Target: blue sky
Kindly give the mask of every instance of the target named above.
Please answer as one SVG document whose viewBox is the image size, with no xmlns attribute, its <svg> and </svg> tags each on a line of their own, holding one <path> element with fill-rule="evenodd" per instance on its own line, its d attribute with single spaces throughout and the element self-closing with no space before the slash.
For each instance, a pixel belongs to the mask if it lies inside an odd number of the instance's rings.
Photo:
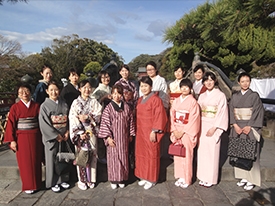
<svg viewBox="0 0 275 206">
<path fill-rule="evenodd" d="M 163 33 L 167 27 L 174 25 L 182 16 L 198 6 L 206 2 L 206 0 L 141 0 L 137 1 L 127 0 L 34 0 L 28 0 L 28 4 L 20 2 L 21 3 L 12 4 L 5 2 L 0 7 L 0 34 L 11 40 L 17 40 L 22 46 L 22 51 L 29 53 L 41 52 L 42 48 L 50 46 L 53 39 L 66 35 L 78 34 L 80 38 L 88 38 L 105 44 L 114 51 L 124 58 L 125 63 L 129 63 L 132 59 L 141 54 L 158 54 L 171 45 L 162 42 L 163 37 Z"/>
</svg>

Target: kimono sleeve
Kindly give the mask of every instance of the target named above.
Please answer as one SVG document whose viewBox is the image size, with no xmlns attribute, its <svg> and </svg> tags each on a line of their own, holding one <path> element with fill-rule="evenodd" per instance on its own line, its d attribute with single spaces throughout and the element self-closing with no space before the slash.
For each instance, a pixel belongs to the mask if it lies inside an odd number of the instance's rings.
<svg viewBox="0 0 275 206">
<path fill-rule="evenodd" d="M 224 94 L 221 91 L 221 94 L 219 96 L 218 111 L 216 115 L 216 120 L 214 124 L 214 126 L 218 128 L 218 129 L 227 130 L 228 126 L 228 111 L 227 100 Z"/>
<path fill-rule="evenodd" d="M 98 137 L 101 138 L 105 138 L 109 137 L 113 138 L 112 127 L 112 119 L 110 118 L 111 116 L 111 112 L 110 108 L 111 104 L 110 104 L 108 105 L 107 105 L 102 114 L 101 119 L 100 127 Z M 105 144 L 107 145 L 107 143 L 105 140 Z"/>
<path fill-rule="evenodd" d="M 198 104 L 195 99 L 191 102 L 191 106 L 190 108 L 188 122 L 184 128 L 184 132 L 190 136 L 192 138 L 191 141 L 193 141 L 194 137 L 199 133 L 200 129 L 200 125 L 201 120 L 200 115 L 200 108 Z"/>
<path fill-rule="evenodd" d="M 237 97 L 236 94 L 233 94 L 231 99 L 229 103 L 229 114 L 230 124 L 236 124 L 236 122 L 234 112 L 234 102 Z"/>
<path fill-rule="evenodd" d="M 161 99 L 157 97 L 156 96 L 152 102 L 152 104 L 153 104 L 151 108 L 152 108 L 152 115 L 153 119 L 152 130 L 156 130 L 161 131 L 163 132 L 165 129 L 166 124 L 167 126 L 167 117 L 166 112 Z"/>
<path fill-rule="evenodd" d="M 8 142 L 17 141 L 16 131 L 17 125 L 16 111 L 15 107 L 17 106 L 13 105 L 10 110 L 10 111 L 7 115 L 8 117 L 6 129 L 5 131 L 4 142 Z"/>
<path fill-rule="evenodd" d="M 253 93 L 253 97 L 251 101 L 253 102 L 252 115 L 247 125 L 256 128 L 261 128 L 263 125 L 264 114 L 264 110 L 263 105 L 259 96 L 258 93 L 254 92 Z"/>
</svg>

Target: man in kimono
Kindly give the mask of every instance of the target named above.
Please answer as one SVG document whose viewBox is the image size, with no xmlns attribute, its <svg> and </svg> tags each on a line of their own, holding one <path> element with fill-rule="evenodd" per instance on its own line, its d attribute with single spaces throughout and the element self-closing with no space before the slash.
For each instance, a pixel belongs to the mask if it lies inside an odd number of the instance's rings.
<svg viewBox="0 0 275 206">
<path fill-rule="evenodd" d="M 149 189 L 157 183 L 159 177 L 160 165 L 160 143 L 167 120 L 166 112 L 164 108 L 161 100 L 158 96 L 158 93 L 152 92 L 152 87 L 153 81 L 148 77 L 143 77 L 140 81 L 140 88 L 143 94 L 143 96 L 138 100 L 136 118 L 137 123 L 136 146 L 135 154 L 136 156 L 136 162 L 135 175 L 142 180 L 137 183 L 141 186 L 144 186 L 144 189 Z"/>
<path fill-rule="evenodd" d="M 38 124 L 38 119 L 39 109 L 40 105 L 31 100 L 31 89 L 30 85 L 26 84 L 22 84 L 18 90 L 18 96 L 20 99 L 20 101 L 14 104 L 11 108 L 8 116 L 8 120 L 6 129 L 5 133 L 4 142 L 10 142 L 10 147 L 16 154 L 21 179 L 22 183 L 22 189 L 25 193 L 30 194 L 34 193 L 34 191 L 40 189 L 42 180 L 42 175 L 41 166 L 43 151 L 42 139 Z"/>
<path fill-rule="evenodd" d="M 261 129 L 263 125 L 264 113 L 263 105 L 257 92 L 253 92 L 249 87 L 250 87 L 251 78 L 249 74 L 244 72 L 240 74 L 238 78 L 238 82 L 242 90 L 232 95 L 229 107 L 230 111 L 230 123 L 233 127 L 231 129 L 230 133 L 230 137 L 234 137 L 247 138 L 256 139 L 259 143 L 260 139 Z M 244 186 L 244 190 L 250 190 L 254 188 L 254 185 L 261 186 L 260 161 L 260 148 L 258 142 L 257 147 L 257 157 L 255 162 L 253 162 L 253 166 L 250 171 L 234 167 L 235 178 L 242 179 L 236 184 L 239 186 Z"/>
</svg>

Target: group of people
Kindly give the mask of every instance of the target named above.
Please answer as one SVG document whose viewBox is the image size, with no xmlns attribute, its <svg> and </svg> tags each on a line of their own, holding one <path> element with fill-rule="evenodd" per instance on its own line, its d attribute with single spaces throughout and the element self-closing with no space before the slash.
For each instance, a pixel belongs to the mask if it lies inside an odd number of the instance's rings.
<svg viewBox="0 0 275 206">
<path fill-rule="evenodd" d="M 175 68 L 174 72 L 176 80 L 167 86 L 165 79 L 159 75 L 156 63 L 151 61 L 146 64 L 147 76 L 141 78 L 139 82 L 139 89 L 129 78 L 130 70 L 128 65 L 122 65 L 119 71 L 122 78 L 110 87 L 110 75 L 105 71 L 101 71 L 98 76 L 99 85 L 94 91 L 88 79 L 78 83 L 79 73 L 74 68 L 69 71 L 69 83 L 60 91 L 59 85 L 52 80 L 52 71 L 48 66 L 43 67 L 41 73 L 43 80 L 39 82 L 32 97 L 29 84 L 21 84 L 18 89 L 18 96 L 20 100 L 10 108 L 4 141 L 10 143 L 10 147 L 16 153 L 22 184 L 22 190 L 30 194 L 41 188 L 41 162 L 45 162 L 46 170 L 46 188 L 51 188 L 55 193 L 70 187 L 67 174 L 57 174 L 55 168 L 56 156 L 60 147 L 64 148 L 67 142 L 72 147 L 78 158 L 85 153 L 86 157 L 85 164 L 75 161 L 78 183 L 78 187 L 82 190 L 95 187 L 97 161 L 106 159 L 108 176 L 112 189 L 124 188 L 129 176 L 130 167 L 129 162 L 130 144 L 135 144 L 134 153 L 135 157 L 134 170 L 135 176 L 140 179 L 138 184 L 148 190 L 158 182 L 160 169 L 161 143 L 164 136 L 168 134 L 172 143 L 184 145 L 186 152 L 185 157 L 174 156 L 174 175 L 176 179 L 175 185 L 182 188 L 186 188 L 192 184 L 194 150 L 197 146 L 197 176 L 200 185 L 208 188 L 218 183 L 219 159 L 221 138 L 222 132 L 227 131 L 230 121 L 231 129 L 230 136 L 240 136 L 240 138 L 254 138 L 254 131 L 260 132 L 263 122 L 263 107 L 258 94 L 249 89 L 251 78 L 247 73 L 240 74 L 238 80 L 241 90 L 232 95 L 229 105 L 229 111 L 226 97 L 222 91 L 217 88 L 218 82 L 216 75 L 212 71 L 205 72 L 203 66 L 197 66 L 194 70 L 195 83 L 184 77 L 184 69 L 180 67 Z M 239 179 L 238 186 L 243 186 L 248 191 L 256 185 L 260 186 L 260 174 L 259 157 L 249 172 L 235 167 L 235 176 Z M 243 118 L 242 111 L 248 108 L 250 112 L 248 117 Z"/>
</svg>

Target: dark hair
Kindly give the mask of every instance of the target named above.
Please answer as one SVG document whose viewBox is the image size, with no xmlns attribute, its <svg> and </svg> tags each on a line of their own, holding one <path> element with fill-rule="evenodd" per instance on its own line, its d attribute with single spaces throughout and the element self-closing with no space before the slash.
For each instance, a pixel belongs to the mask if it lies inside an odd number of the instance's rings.
<svg viewBox="0 0 275 206">
<path fill-rule="evenodd" d="M 26 88 L 30 91 L 28 92 L 31 92 L 31 88 L 30 84 L 26 83 L 22 83 L 18 85 L 17 92 L 18 94 L 19 89 L 22 88 Z"/>
<path fill-rule="evenodd" d="M 48 84 L 47 89 L 50 85 L 54 85 L 60 90 L 61 87 L 60 86 L 57 82 L 53 81 L 50 81 Z"/>
<path fill-rule="evenodd" d="M 207 79 L 208 81 L 209 76 L 214 82 L 215 80 L 215 86 L 219 85 L 218 84 L 218 81 L 216 76 L 213 72 L 207 71 L 209 72 L 205 72 L 202 79 L 202 83 L 204 83 Z"/>
<path fill-rule="evenodd" d="M 89 83 L 91 87 L 91 84 L 89 80 L 85 79 L 81 81 L 80 81 L 78 85 L 80 89 L 81 88 L 83 87 L 88 83 Z"/>
<path fill-rule="evenodd" d="M 101 80 L 102 76 L 105 76 L 107 73 L 110 77 L 110 74 L 105 70 L 101 71 L 100 71 L 97 78 L 99 83 L 103 83 L 102 82 Z"/>
<path fill-rule="evenodd" d="M 196 67 L 195 65 L 194 71 L 193 69 L 194 73 L 198 71 L 200 68 L 204 74 L 205 73 L 205 69 L 204 69 L 203 65 L 197 65 Z"/>
<path fill-rule="evenodd" d="M 150 85 L 152 88 L 153 82 L 149 76 L 143 76 L 140 80 L 139 82 L 142 83 L 140 82 Z"/>
<path fill-rule="evenodd" d="M 185 70 L 184 68 L 180 66 L 176 66 L 174 69 L 174 73 L 175 72 L 179 69 L 181 69 L 184 74 Z"/>
<path fill-rule="evenodd" d="M 157 64 L 153 61 L 150 61 L 146 63 L 145 67 L 147 67 L 149 65 L 153 66 L 155 68 L 157 76 L 158 74 Z"/>
<path fill-rule="evenodd" d="M 238 80 L 239 83 L 240 81 L 240 79 L 245 76 L 247 76 L 251 82 L 251 77 L 247 72 L 243 72 L 241 73 L 240 73 L 237 80 Z"/>
<path fill-rule="evenodd" d="M 79 76 L 80 76 L 80 72 L 76 69 L 75 68 L 71 68 L 69 71 L 69 77 L 70 75 L 70 74 L 75 73 Z"/>
<path fill-rule="evenodd" d="M 179 85 L 181 89 L 182 86 L 187 86 L 190 88 L 190 92 L 191 94 L 191 90 L 193 86 L 193 84 L 190 79 L 182 79 Z"/>
<path fill-rule="evenodd" d="M 40 71 L 41 72 L 43 73 L 45 69 L 49 68 L 52 72 L 52 69 L 49 67 L 51 66 L 45 65 L 44 64 Z"/>
<path fill-rule="evenodd" d="M 116 89 L 119 94 L 123 95 L 123 87 L 117 84 L 118 85 L 114 85 L 111 90 L 111 93 L 112 95 L 115 90 Z"/>
<path fill-rule="evenodd" d="M 128 70 L 129 71 L 130 71 L 130 67 L 126 64 L 124 64 L 120 67 L 119 72 L 124 68 Z"/>
</svg>

